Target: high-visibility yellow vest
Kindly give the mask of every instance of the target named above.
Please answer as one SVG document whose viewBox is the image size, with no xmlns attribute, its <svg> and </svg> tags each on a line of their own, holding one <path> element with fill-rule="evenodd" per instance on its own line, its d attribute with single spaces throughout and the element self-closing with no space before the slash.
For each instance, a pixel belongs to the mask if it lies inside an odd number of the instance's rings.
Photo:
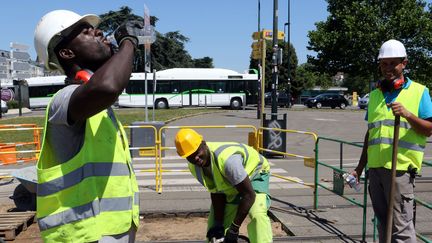
<svg viewBox="0 0 432 243">
<path fill-rule="evenodd" d="M 391 110 L 386 105 L 385 99 L 382 92 L 378 89 L 371 92 L 368 107 L 368 129 L 369 133 L 368 144 L 368 168 L 375 168 L 383 167 L 391 170 L 392 152 L 392 147 L 394 136 L 394 116 Z M 397 170 L 406 171 L 410 165 L 420 171 L 426 142 L 426 136 L 416 133 L 405 118 L 401 117 L 400 122 L 397 162 Z M 415 82 L 411 82 L 410 86 L 401 90 L 395 101 L 402 103 L 404 107 L 417 117 L 420 103 L 425 87 Z"/>
<path fill-rule="evenodd" d="M 228 202 L 232 201 L 239 192 L 227 181 L 224 169 L 226 160 L 233 154 L 241 154 L 244 159 L 243 166 L 249 177 L 252 181 L 256 177 L 260 176 L 260 172 L 268 173 L 270 169 L 270 166 L 266 158 L 265 158 L 254 149 L 244 144 L 238 143 L 228 143 L 206 142 L 207 146 L 209 147 L 212 158 L 211 168 L 213 179 L 207 177 L 204 173 L 202 168 L 191 163 L 188 163 L 188 167 L 192 174 L 209 192 L 214 193 L 218 192 L 226 194 Z"/>
<path fill-rule="evenodd" d="M 134 225 L 139 226 L 139 192 L 132 166 L 128 143 L 125 133 L 119 121 L 115 125 L 108 115 L 107 109 L 87 119 L 85 127 L 85 136 L 84 143 L 80 151 L 71 159 L 63 164 L 51 165 L 54 158 L 52 148 L 47 140 L 47 129 L 45 129 L 41 153 L 37 165 L 38 182 L 37 199 L 37 218 L 42 237 L 45 242 L 90 242 L 99 240 L 103 235 L 114 235 L 126 232 Z"/>
</svg>

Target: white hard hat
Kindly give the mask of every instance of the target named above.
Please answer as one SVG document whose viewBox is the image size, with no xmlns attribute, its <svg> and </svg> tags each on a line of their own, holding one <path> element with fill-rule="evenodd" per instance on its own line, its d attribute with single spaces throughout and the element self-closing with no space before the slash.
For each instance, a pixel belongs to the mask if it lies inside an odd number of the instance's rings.
<svg viewBox="0 0 432 243">
<path fill-rule="evenodd" d="M 96 28 L 99 24 L 101 20 L 97 15 L 90 14 L 81 16 L 71 11 L 65 10 L 55 10 L 48 13 L 42 17 L 36 27 L 34 37 L 34 43 L 37 54 L 41 63 L 43 63 L 48 70 L 55 70 L 57 69 L 64 73 L 53 50 L 60 41 L 69 34 L 66 30 L 72 30 L 74 26 L 80 23 L 88 23 Z"/>
<path fill-rule="evenodd" d="M 392 39 L 383 43 L 379 51 L 378 59 L 389 58 L 402 58 L 407 57 L 406 50 L 404 46 L 401 42 L 397 40 Z"/>
</svg>

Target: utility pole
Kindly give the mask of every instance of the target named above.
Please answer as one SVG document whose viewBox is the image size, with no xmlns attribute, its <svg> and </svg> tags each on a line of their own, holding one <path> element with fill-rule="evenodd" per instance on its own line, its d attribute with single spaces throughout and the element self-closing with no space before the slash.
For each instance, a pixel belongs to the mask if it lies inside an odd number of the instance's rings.
<svg viewBox="0 0 432 243">
<path fill-rule="evenodd" d="M 277 97 L 278 75 L 278 33 L 278 0 L 274 0 L 273 22 L 273 33 L 272 35 L 273 43 L 272 70 L 272 99 L 271 116 L 271 120 L 277 120 Z"/>
<path fill-rule="evenodd" d="M 261 119 L 261 113 L 265 112 L 260 108 L 262 107 L 261 102 L 261 96 L 264 92 L 260 88 L 264 85 L 261 85 L 261 81 L 262 83 L 263 81 L 261 77 L 262 75 L 261 66 L 261 62 L 258 58 L 258 77 L 259 81 L 258 86 L 258 91 L 257 110 L 257 119 Z M 261 8 L 260 4 L 260 0 L 258 0 L 258 25 L 257 32 L 260 32 L 260 8 Z"/>
<path fill-rule="evenodd" d="M 288 32 L 287 37 L 288 51 L 287 70 L 288 74 L 287 76 L 288 80 L 287 87 L 288 103 L 288 107 L 291 107 L 291 94 L 290 69 L 290 31 L 290 0 L 288 0 L 288 22 L 287 20 Z"/>
</svg>

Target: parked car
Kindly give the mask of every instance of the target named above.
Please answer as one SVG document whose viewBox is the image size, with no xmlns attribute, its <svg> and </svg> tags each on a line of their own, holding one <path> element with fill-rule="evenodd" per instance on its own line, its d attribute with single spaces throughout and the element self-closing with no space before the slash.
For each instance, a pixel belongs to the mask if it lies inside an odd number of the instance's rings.
<svg viewBox="0 0 432 243">
<path fill-rule="evenodd" d="M 359 98 L 358 103 L 358 107 L 361 109 L 367 109 L 368 104 L 369 100 L 369 93 L 368 93 L 363 96 L 364 97 Z"/>
<path fill-rule="evenodd" d="M 287 93 L 284 91 L 278 91 L 277 94 L 277 105 L 281 107 L 288 107 L 289 102 L 289 98 L 288 93 Z M 265 95 L 264 100 L 265 98 L 265 105 L 271 105 L 271 100 L 272 92 L 266 92 Z M 292 102 L 291 103 L 292 105 Z"/>
<path fill-rule="evenodd" d="M 341 109 L 345 109 L 349 104 L 348 100 L 343 96 L 338 94 L 321 94 L 317 96 L 306 100 L 305 105 L 309 108 L 315 107 L 319 109 L 319 108 L 324 107 L 329 107 L 333 108 L 340 107 Z"/>
</svg>

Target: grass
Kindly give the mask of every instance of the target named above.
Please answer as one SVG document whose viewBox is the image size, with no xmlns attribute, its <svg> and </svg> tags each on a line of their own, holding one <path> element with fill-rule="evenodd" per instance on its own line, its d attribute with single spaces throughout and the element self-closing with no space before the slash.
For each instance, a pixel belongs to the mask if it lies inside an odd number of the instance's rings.
<svg viewBox="0 0 432 243">
<path fill-rule="evenodd" d="M 176 118 L 198 114 L 208 112 L 214 112 L 223 111 L 220 109 L 185 109 L 177 109 L 155 110 L 155 121 L 161 121 L 168 123 Z M 0 130 L 0 143 L 15 143 L 30 142 L 34 140 L 33 130 L 25 130 L 3 131 Z M 130 125 L 136 121 L 145 121 L 145 110 L 142 108 L 135 108 L 131 109 L 121 109 L 115 110 L 116 115 L 123 125 Z M 19 124 L 36 124 L 37 127 L 43 128 L 44 126 L 45 116 L 22 116 L 18 117 L 5 119 L 0 120 L 0 125 Z M 21 150 L 33 150 L 35 145 L 26 145 L 16 149 Z M 148 109 L 148 117 L 149 121 L 153 121 L 153 113 L 152 109 Z M 19 158 L 31 156 L 31 154 L 18 154 Z M 43 130 L 39 130 L 41 139 L 43 135 Z M 127 129 L 128 136 L 130 139 L 130 129 Z"/>
</svg>

